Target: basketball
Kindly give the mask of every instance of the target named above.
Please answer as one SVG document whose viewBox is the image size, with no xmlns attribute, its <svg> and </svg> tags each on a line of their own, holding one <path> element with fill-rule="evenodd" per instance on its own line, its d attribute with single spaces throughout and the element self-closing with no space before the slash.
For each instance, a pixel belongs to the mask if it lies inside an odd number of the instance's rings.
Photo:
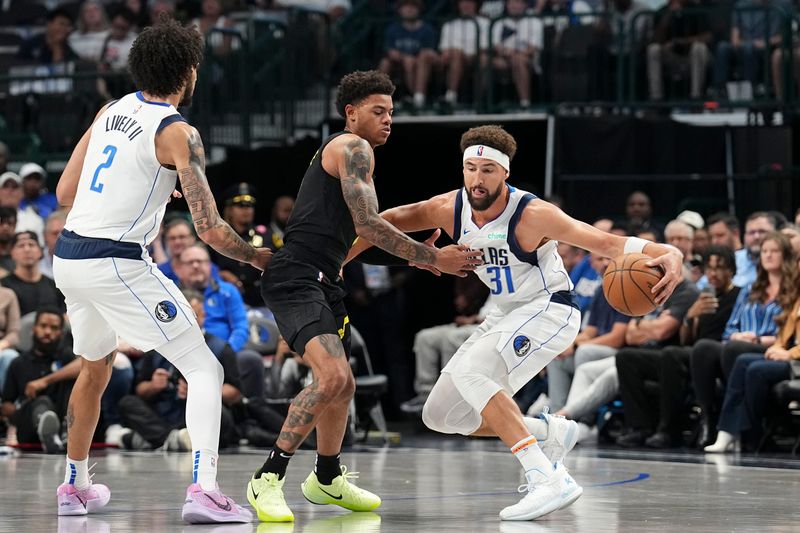
<svg viewBox="0 0 800 533">
<path fill-rule="evenodd" d="M 621 313 L 631 316 L 643 316 L 651 312 L 657 307 L 651 289 L 665 275 L 661 269 L 647 266 L 647 262 L 653 258 L 641 253 L 627 253 L 611 260 L 603 276 L 603 291 L 609 305 Z"/>
</svg>

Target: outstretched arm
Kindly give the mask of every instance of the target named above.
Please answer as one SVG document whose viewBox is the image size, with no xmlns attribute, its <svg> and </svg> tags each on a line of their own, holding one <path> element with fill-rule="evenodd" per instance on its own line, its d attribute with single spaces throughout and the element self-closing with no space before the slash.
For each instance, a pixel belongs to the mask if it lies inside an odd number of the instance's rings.
<svg viewBox="0 0 800 533">
<path fill-rule="evenodd" d="M 262 248 L 257 249 L 245 242 L 219 214 L 215 200 L 210 190 L 205 173 L 205 157 L 203 145 L 199 134 L 196 129 L 182 122 L 178 122 L 166 127 L 157 139 L 156 145 L 159 155 L 164 154 L 169 161 L 159 160 L 164 164 L 173 164 L 177 169 L 184 196 L 189 207 L 197 234 L 205 242 L 221 254 L 238 261 L 249 263 L 259 269 L 263 270 L 271 255 L 268 249 Z"/>
<path fill-rule="evenodd" d="M 402 232 L 413 232 L 439 228 L 443 228 L 447 233 L 452 235 L 453 229 L 453 211 L 456 191 L 452 191 L 417 203 L 395 207 L 382 212 L 381 217 Z M 374 245 L 365 238 L 359 238 L 350 250 L 345 263 L 349 262 Z"/>
<path fill-rule="evenodd" d="M 543 200 L 534 200 L 526 207 L 515 235 L 521 247 L 525 250 L 534 250 L 544 238 L 568 243 L 605 257 L 615 258 L 625 252 L 627 238 L 604 232 L 585 223 L 571 218 L 557 207 Z M 661 266 L 666 274 L 652 289 L 657 304 L 663 304 L 682 279 L 682 267 L 683 255 L 674 247 L 647 241 L 641 252 L 655 258 L 648 263 L 651 266 Z"/>
<path fill-rule="evenodd" d="M 458 274 L 466 270 L 474 270 L 475 252 L 463 248 L 449 247 L 440 250 L 415 241 L 391 224 L 379 214 L 377 198 L 372 181 L 372 173 L 374 166 L 372 147 L 364 140 L 354 136 L 345 141 L 337 158 L 337 166 L 344 197 L 353 218 L 357 234 L 371 243 L 392 254 L 415 263 L 433 266 L 444 272 Z"/>
</svg>

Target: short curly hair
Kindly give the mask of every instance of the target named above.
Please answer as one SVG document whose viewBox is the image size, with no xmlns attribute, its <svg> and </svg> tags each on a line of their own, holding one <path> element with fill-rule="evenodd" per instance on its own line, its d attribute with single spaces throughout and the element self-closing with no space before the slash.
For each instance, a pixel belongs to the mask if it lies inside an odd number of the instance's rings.
<svg viewBox="0 0 800 533">
<path fill-rule="evenodd" d="M 183 26 L 173 19 L 165 16 L 157 23 L 143 30 L 134 42 L 131 48 L 128 61 L 130 73 L 137 88 L 155 96 L 162 97 L 178 93 L 191 77 L 192 68 L 198 66 L 203 56 L 203 38 L 196 28 Z"/>
<path fill-rule="evenodd" d="M 345 108 L 347 104 L 357 105 L 369 96 L 376 94 L 393 96 L 395 87 L 388 75 L 376 70 L 369 71 L 356 71 L 346 75 L 342 79 L 337 89 L 336 100 L 336 107 L 341 117 L 345 118 Z"/>
<path fill-rule="evenodd" d="M 517 150 L 517 144 L 514 138 L 500 126 L 494 125 L 485 125 L 471 128 L 461 136 L 460 148 L 463 153 L 469 146 L 478 145 L 484 145 L 498 150 L 507 155 L 512 160 Z"/>
</svg>

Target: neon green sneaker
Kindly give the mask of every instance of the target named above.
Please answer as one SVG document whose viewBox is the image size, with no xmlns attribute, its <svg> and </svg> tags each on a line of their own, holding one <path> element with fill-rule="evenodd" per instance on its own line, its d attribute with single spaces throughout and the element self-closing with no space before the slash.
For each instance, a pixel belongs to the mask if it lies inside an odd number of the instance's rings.
<svg viewBox="0 0 800 533">
<path fill-rule="evenodd" d="M 263 473 L 259 479 L 253 478 L 248 482 L 247 491 L 247 499 L 256 511 L 259 519 L 264 522 L 290 522 L 294 521 L 294 515 L 287 505 L 285 501 L 282 489 L 285 479 L 279 481 L 277 473 Z"/>
<path fill-rule="evenodd" d="M 342 474 L 333 479 L 331 485 L 322 485 L 313 471 L 301 485 L 302 492 L 306 499 L 312 503 L 319 505 L 334 504 L 353 511 L 370 511 L 380 506 L 382 500 L 378 496 L 356 486 L 352 481 L 358 477 L 358 472 L 347 472 L 346 466 L 341 465 Z"/>
</svg>

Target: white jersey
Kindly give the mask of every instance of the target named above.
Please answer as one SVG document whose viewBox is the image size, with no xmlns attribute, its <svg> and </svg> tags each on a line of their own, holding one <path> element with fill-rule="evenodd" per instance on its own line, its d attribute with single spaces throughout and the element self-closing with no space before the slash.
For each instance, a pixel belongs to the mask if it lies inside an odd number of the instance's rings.
<svg viewBox="0 0 800 533">
<path fill-rule="evenodd" d="M 98 118 L 91 129 L 91 135 L 73 206 L 67 218 L 65 228 L 81 236 L 147 245 L 157 236 L 169 197 L 175 188 L 177 172 L 161 166 L 156 156 L 155 135 L 164 126 L 184 119 L 171 104 L 147 101 L 139 91 L 127 95 L 110 105 Z"/>
<path fill-rule="evenodd" d="M 500 216 L 480 227 L 475 224 L 466 191 L 462 188 L 456 197 L 454 224 L 454 239 L 459 243 L 484 253 L 484 264 L 477 268 L 476 274 L 491 290 L 491 296 L 500 307 L 506 309 L 523 305 L 541 297 L 558 295 L 559 299 L 570 298 L 573 285 L 557 251 L 557 241 L 550 240 L 531 253 L 521 250 L 515 238 L 516 227 L 527 204 L 537 197 L 531 193 L 508 186 L 510 192 L 508 204 Z"/>
</svg>

